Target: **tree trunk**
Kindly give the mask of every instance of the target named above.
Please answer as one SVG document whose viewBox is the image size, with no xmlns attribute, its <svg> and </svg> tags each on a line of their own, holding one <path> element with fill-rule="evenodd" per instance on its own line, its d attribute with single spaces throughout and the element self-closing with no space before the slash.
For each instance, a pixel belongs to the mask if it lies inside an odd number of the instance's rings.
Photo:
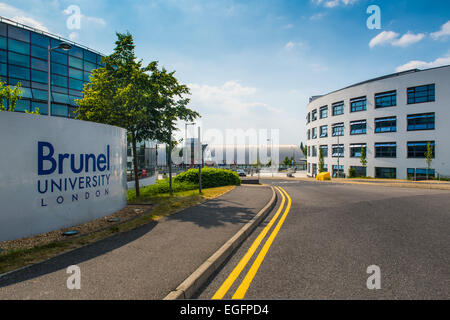
<svg viewBox="0 0 450 320">
<path fill-rule="evenodd" d="M 173 193 L 172 188 L 172 160 L 171 156 L 172 148 L 172 139 L 171 134 L 170 132 L 168 151 L 168 162 L 169 180 L 169 192 L 171 197 Z"/>
<path fill-rule="evenodd" d="M 139 197 L 140 195 L 139 181 L 138 172 L 138 161 L 137 148 L 137 144 L 136 140 L 135 133 L 132 133 L 132 139 L 133 159 L 133 164 L 135 183 L 136 197 Z"/>
</svg>

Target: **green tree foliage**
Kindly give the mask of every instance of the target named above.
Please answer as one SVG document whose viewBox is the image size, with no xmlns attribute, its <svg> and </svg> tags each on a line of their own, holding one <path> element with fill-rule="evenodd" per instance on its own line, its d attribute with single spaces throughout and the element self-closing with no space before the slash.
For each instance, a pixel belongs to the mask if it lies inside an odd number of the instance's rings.
<svg viewBox="0 0 450 320">
<path fill-rule="evenodd" d="M 159 69 L 157 60 L 143 66 L 142 60 L 138 60 L 134 53 L 135 47 L 132 35 L 128 33 L 124 34 L 117 33 L 116 46 L 112 55 L 101 58 L 105 66 L 92 71 L 91 82 L 84 86 L 84 98 L 76 101 L 79 105 L 77 111 L 77 119 L 97 122 L 121 127 L 127 130 L 128 138 L 132 145 L 136 194 L 139 198 L 138 164 L 136 146 L 138 142 L 150 139 L 168 143 L 172 132 L 176 129 L 174 123 L 178 120 L 192 121 L 200 115 L 198 113 L 187 108 L 189 101 L 185 96 L 190 94 L 188 87 L 180 84 L 174 76 L 174 72 L 168 72 L 165 68 Z"/>
<path fill-rule="evenodd" d="M 367 165 L 366 153 L 366 149 L 367 148 L 363 147 L 361 149 L 360 161 L 361 165 L 365 168 Z"/>
<path fill-rule="evenodd" d="M 433 147 L 430 142 L 427 142 L 427 151 L 425 152 L 425 156 L 427 167 L 427 181 L 429 178 L 429 170 L 431 169 L 431 165 L 434 157 L 434 152 Z"/>
<path fill-rule="evenodd" d="M 13 88 L 0 81 L 0 110 L 5 111 L 11 111 L 11 112 L 15 111 L 17 101 L 19 101 L 23 92 L 20 82 Z"/>
<path fill-rule="evenodd" d="M 322 148 L 319 148 L 319 161 L 318 165 L 319 169 L 319 173 L 325 172 L 326 171 L 325 168 L 323 152 Z"/>
<path fill-rule="evenodd" d="M 285 166 L 289 166 L 290 164 L 290 160 L 288 156 L 286 156 L 283 162 Z"/>
</svg>

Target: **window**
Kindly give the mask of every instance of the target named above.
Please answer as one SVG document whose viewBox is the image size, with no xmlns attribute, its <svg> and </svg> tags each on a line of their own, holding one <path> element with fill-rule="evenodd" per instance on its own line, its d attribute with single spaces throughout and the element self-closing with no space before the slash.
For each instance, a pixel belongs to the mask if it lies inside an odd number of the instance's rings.
<svg viewBox="0 0 450 320">
<path fill-rule="evenodd" d="M 54 51 L 52 51 L 51 54 L 51 61 L 54 62 L 65 65 L 69 64 L 68 63 L 68 56 L 65 54 Z"/>
<path fill-rule="evenodd" d="M 52 74 L 51 81 L 52 87 L 53 85 L 57 86 L 67 88 L 68 84 L 67 81 L 68 81 L 67 77 L 60 76 L 58 75 Z"/>
<path fill-rule="evenodd" d="M 8 39 L 8 49 L 15 52 L 29 55 L 30 53 L 30 46 L 29 44 L 24 42 L 18 41 L 12 39 Z"/>
<path fill-rule="evenodd" d="M 307 123 L 310 123 L 310 113 L 308 113 L 307 116 Z"/>
<path fill-rule="evenodd" d="M 30 69 L 16 66 L 11 65 L 10 64 L 8 68 L 9 70 L 9 77 L 18 78 L 16 79 L 30 80 Z"/>
<path fill-rule="evenodd" d="M 342 144 L 336 144 L 332 146 L 332 157 L 344 157 L 344 145 Z"/>
<path fill-rule="evenodd" d="M 30 42 L 30 32 L 27 30 L 13 26 L 9 25 L 11 26 L 8 26 L 8 37 L 14 39 L 26 42 Z"/>
<path fill-rule="evenodd" d="M 435 113 L 425 113 L 427 114 L 422 114 L 408 115 L 407 117 L 408 127 L 407 131 L 428 130 L 434 130 L 435 128 Z"/>
<path fill-rule="evenodd" d="M 367 168 L 362 166 L 352 166 L 349 168 L 355 169 L 358 177 L 366 177 L 367 175 Z"/>
<path fill-rule="evenodd" d="M 350 134 L 353 135 L 366 134 L 367 130 L 367 121 L 365 120 L 361 120 L 359 121 L 354 121 L 350 122 Z"/>
<path fill-rule="evenodd" d="M 396 106 L 397 104 L 397 92 L 395 91 L 391 91 L 389 92 L 379 93 L 375 94 L 375 108 L 382 108 Z"/>
<path fill-rule="evenodd" d="M 317 157 L 317 147 L 316 146 L 312 146 L 312 157 Z"/>
<path fill-rule="evenodd" d="M 7 52 L 2 50 L 0 50 L 0 62 L 5 63 L 7 63 Z"/>
<path fill-rule="evenodd" d="M 311 138 L 311 132 L 309 128 L 307 131 L 307 140 L 310 140 Z"/>
<path fill-rule="evenodd" d="M 69 66 L 72 67 L 80 69 L 83 69 L 83 60 L 79 59 L 75 57 L 69 56 Z"/>
<path fill-rule="evenodd" d="M 38 110 L 41 115 L 48 115 L 48 105 L 47 103 L 33 102 L 32 103 L 32 111 Z"/>
<path fill-rule="evenodd" d="M 436 174 L 434 169 L 418 168 L 408 168 L 407 171 L 407 177 L 410 179 L 419 178 L 434 177 L 435 177 L 435 173 Z"/>
<path fill-rule="evenodd" d="M 35 89 L 32 90 L 33 96 L 33 98 L 37 100 L 48 100 L 48 91 L 39 90 Z"/>
<path fill-rule="evenodd" d="M 48 49 L 46 49 L 32 45 L 31 48 L 31 54 L 34 58 L 35 57 L 48 61 Z"/>
<path fill-rule="evenodd" d="M 84 72 L 84 81 L 89 82 L 90 82 L 90 73 L 88 72 Z"/>
<path fill-rule="evenodd" d="M 52 92 L 53 102 L 65 104 L 69 104 L 69 96 L 64 94 Z"/>
<path fill-rule="evenodd" d="M 408 142 L 407 144 L 408 158 L 426 158 L 425 154 L 427 153 L 427 146 L 428 142 L 426 141 L 423 141 L 419 142 Z M 430 144 L 432 148 L 433 152 L 433 158 L 435 158 L 435 142 L 430 140 Z"/>
<path fill-rule="evenodd" d="M 69 88 L 81 91 L 83 90 L 83 81 L 78 80 L 70 78 L 69 81 Z"/>
<path fill-rule="evenodd" d="M 396 153 L 397 149 L 397 146 L 395 142 L 391 143 L 375 143 L 375 157 L 378 158 L 395 158 L 397 157 Z"/>
<path fill-rule="evenodd" d="M 396 179 L 396 168 L 390 168 L 376 167 L 375 170 L 375 178 L 388 179 Z"/>
<path fill-rule="evenodd" d="M 320 108 L 320 119 L 323 119 L 328 117 L 328 106 L 324 106 Z"/>
<path fill-rule="evenodd" d="M 317 175 L 317 164 L 312 164 L 312 173 L 313 175 Z"/>
<path fill-rule="evenodd" d="M 397 131 L 397 121 L 396 117 L 389 117 L 385 118 L 379 118 L 375 119 L 375 133 L 395 132 Z"/>
<path fill-rule="evenodd" d="M 333 177 L 343 176 L 344 174 L 344 166 L 342 165 L 333 165 L 333 174 L 332 172 Z"/>
<path fill-rule="evenodd" d="M 407 91 L 408 100 L 408 104 L 422 103 L 427 102 L 431 102 L 435 101 L 435 84 L 431 84 L 422 86 L 408 88 Z"/>
<path fill-rule="evenodd" d="M 367 149 L 366 148 L 366 144 L 350 144 L 350 157 L 355 158 L 359 158 L 361 157 L 362 149 L 363 148 Z"/>
<path fill-rule="evenodd" d="M 47 61 L 42 60 L 33 58 L 31 58 L 31 67 L 34 69 L 47 72 L 48 70 L 48 65 Z"/>
<path fill-rule="evenodd" d="M 308 157 L 312 156 L 311 155 L 311 147 L 309 146 L 308 145 L 307 152 Z"/>
<path fill-rule="evenodd" d="M 66 76 L 68 76 L 68 68 L 67 66 L 52 62 L 52 73 L 55 74 Z"/>
<path fill-rule="evenodd" d="M 366 97 L 358 97 L 360 98 L 355 98 L 350 100 L 351 110 L 351 112 L 355 112 L 364 111 L 367 109 L 367 101 Z"/>
<path fill-rule="evenodd" d="M 6 76 L 7 74 L 7 65 L 2 63 L 0 63 L 0 75 L 2 76 Z"/>
<path fill-rule="evenodd" d="M 344 114 L 344 102 L 337 102 L 332 105 L 333 112 L 333 116 L 341 115 Z"/>
<path fill-rule="evenodd" d="M 18 54 L 11 52 L 9 52 L 8 57 L 8 62 L 9 64 L 13 64 L 15 65 L 29 68 L 30 66 L 30 57 L 27 55 Z"/>
<path fill-rule="evenodd" d="M 3 23 L 0 23 L 0 35 L 5 36 L 7 35 L 7 25 Z"/>
<path fill-rule="evenodd" d="M 23 112 L 28 111 L 30 111 L 30 100 L 26 100 L 22 99 L 17 101 L 15 111 Z"/>
<path fill-rule="evenodd" d="M 84 64 L 84 70 L 90 72 L 95 69 L 96 69 L 96 65 L 93 63 L 92 63 L 85 61 Z"/>
<path fill-rule="evenodd" d="M 323 138 L 328 137 L 328 125 L 324 125 L 326 126 L 321 126 L 320 129 L 320 138 Z"/>
<path fill-rule="evenodd" d="M 1 37 L 0 35 L 0 48 L 6 50 L 7 48 L 7 41 L 5 37 Z"/>
<path fill-rule="evenodd" d="M 54 104 L 52 102 L 52 107 L 51 112 L 53 116 L 68 117 L 68 107 L 64 105 Z"/>
<path fill-rule="evenodd" d="M 343 123 L 339 123 L 337 124 L 333 124 L 332 127 L 332 136 L 343 136 L 344 134 L 344 125 Z"/>
<path fill-rule="evenodd" d="M 69 68 L 69 77 L 74 78 L 79 80 L 83 80 L 83 71 L 77 69 L 71 68 Z"/>
<path fill-rule="evenodd" d="M 316 109 L 312 111 L 311 115 L 311 119 L 312 121 L 316 121 L 317 119 L 317 111 Z"/>
<path fill-rule="evenodd" d="M 49 38 L 43 35 L 37 33 L 31 32 L 31 43 L 35 45 L 37 45 L 43 47 L 47 49 L 50 43 Z"/>
<path fill-rule="evenodd" d="M 328 165 L 327 164 L 323 164 L 324 173 L 325 172 L 329 172 L 328 169 Z"/>
<path fill-rule="evenodd" d="M 69 55 L 82 59 L 83 59 L 83 49 L 80 48 L 76 46 L 72 46 L 72 49 L 68 51 Z"/>
<path fill-rule="evenodd" d="M 94 64 L 96 64 L 97 59 L 97 55 L 94 53 L 90 51 L 86 50 L 84 50 L 84 59 L 93 63 Z"/>
<path fill-rule="evenodd" d="M 319 148 L 321 151 L 324 158 L 327 158 L 328 156 L 328 145 L 321 145 Z"/>
<path fill-rule="evenodd" d="M 312 139 L 317 139 L 317 128 L 312 128 Z"/>
</svg>

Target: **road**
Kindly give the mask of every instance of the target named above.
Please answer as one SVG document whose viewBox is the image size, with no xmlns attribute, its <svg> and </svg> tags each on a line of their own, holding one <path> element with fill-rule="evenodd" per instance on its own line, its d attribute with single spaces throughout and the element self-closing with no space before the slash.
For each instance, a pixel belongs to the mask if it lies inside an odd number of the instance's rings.
<svg viewBox="0 0 450 320">
<path fill-rule="evenodd" d="M 333 184 L 303 181 L 281 181 L 271 180 L 264 182 L 283 188 L 292 199 L 290 211 L 288 195 L 279 211 L 284 196 L 279 193 L 277 205 L 272 212 L 197 295 L 198 299 L 222 298 L 269 299 L 450 299 L 450 195 L 449 191 L 345 184 Z M 379 267 L 380 289 L 369 290 L 367 286 L 368 279 L 378 275 L 367 270 L 372 265 Z M 252 245 L 258 248 L 251 254 Z M 237 268 L 243 265 L 241 273 Z M 270 223 L 278 211 L 276 219 Z"/>
</svg>

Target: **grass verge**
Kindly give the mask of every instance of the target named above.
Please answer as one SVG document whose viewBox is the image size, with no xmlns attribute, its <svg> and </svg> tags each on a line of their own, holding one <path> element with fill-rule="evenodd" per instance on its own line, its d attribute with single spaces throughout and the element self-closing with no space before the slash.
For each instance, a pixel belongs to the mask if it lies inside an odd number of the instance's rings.
<svg viewBox="0 0 450 320">
<path fill-rule="evenodd" d="M 102 230 L 78 237 L 72 238 L 62 241 L 54 242 L 38 246 L 28 249 L 11 249 L 0 253 L 0 274 L 12 271 L 28 265 L 40 262 L 61 254 L 93 243 L 119 233 L 129 231 L 153 221 L 157 221 L 163 217 L 179 212 L 179 211 L 217 197 L 234 189 L 234 185 L 216 188 L 204 189 L 201 195 L 197 190 L 182 191 L 177 192 L 171 197 L 167 194 L 151 195 L 144 195 L 138 199 L 134 198 L 129 204 L 136 202 L 150 202 L 154 205 L 152 210 L 132 220 Z"/>
</svg>

